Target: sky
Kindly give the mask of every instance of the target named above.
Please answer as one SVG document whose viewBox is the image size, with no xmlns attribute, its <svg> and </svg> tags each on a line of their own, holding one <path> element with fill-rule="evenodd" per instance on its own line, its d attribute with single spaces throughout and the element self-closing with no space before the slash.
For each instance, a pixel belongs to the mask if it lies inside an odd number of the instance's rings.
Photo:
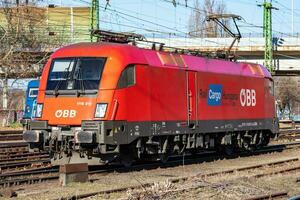
<svg viewBox="0 0 300 200">
<path fill-rule="evenodd" d="M 145 34 L 149 37 L 151 35 L 165 35 L 166 37 L 173 34 L 178 36 L 178 37 L 186 35 L 189 31 L 188 26 L 188 20 L 194 6 L 194 0 L 187 0 L 188 7 L 185 7 L 185 0 L 174 0 L 181 5 L 174 6 L 171 0 L 109 0 L 110 4 L 105 11 L 106 0 L 100 0 L 100 28 L 106 30 L 141 33 L 141 34 Z M 257 35 L 262 33 L 263 8 L 258 6 L 258 4 L 262 4 L 264 0 L 223 0 L 224 4 L 225 2 L 227 13 L 239 15 L 244 19 L 238 22 L 241 32 L 245 34 Z M 274 35 L 283 35 L 292 33 L 292 1 L 294 1 L 294 33 L 300 32 L 300 0 L 272 0 L 273 6 L 280 10 L 273 10 L 273 27 Z M 66 6 L 90 6 L 91 0 L 44 0 L 44 4 L 52 4 Z M 199 0 L 200 4 L 205 0 Z M 215 0 L 221 2 L 221 0 Z"/>
</svg>

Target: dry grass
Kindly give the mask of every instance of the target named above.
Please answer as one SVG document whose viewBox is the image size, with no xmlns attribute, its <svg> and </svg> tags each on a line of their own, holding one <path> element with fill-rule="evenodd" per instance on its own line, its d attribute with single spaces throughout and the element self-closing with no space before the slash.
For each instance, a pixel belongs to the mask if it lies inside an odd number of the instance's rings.
<svg viewBox="0 0 300 200">
<path fill-rule="evenodd" d="M 300 188 L 295 190 L 299 185 L 295 187 L 295 182 L 291 181 L 291 173 L 274 175 L 261 178 L 253 178 L 253 175 L 257 174 L 270 172 L 290 167 L 299 163 L 295 162 L 293 163 L 289 163 L 273 166 L 268 166 L 257 169 L 240 172 L 236 172 L 232 174 L 222 174 L 218 176 L 206 177 L 203 178 L 197 177 L 192 178 L 178 184 L 172 184 L 168 182 L 155 183 L 152 187 L 144 188 L 141 190 L 131 190 L 127 191 L 127 196 L 126 200 L 144 200 L 177 199 L 183 199 L 187 197 L 190 199 L 197 199 L 201 197 L 201 199 L 231 199 L 235 200 L 247 198 L 258 195 L 268 194 L 280 191 L 290 191 L 291 196 L 300 193 Z"/>
<path fill-rule="evenodd" d="M 167 181 L 164 182 L 158 183 L 153 183 L 155 184 L 150 187 L 146 188 L 142 188 L 142 190 L 127 190 L 126 195 L 127 193 L 127 198 L 125 199 L 132 200 L 149 200 L 160 199 L 167 195 L 167 194 L 175 189 L 173 184 L 171 182 Z"/>
</svg>

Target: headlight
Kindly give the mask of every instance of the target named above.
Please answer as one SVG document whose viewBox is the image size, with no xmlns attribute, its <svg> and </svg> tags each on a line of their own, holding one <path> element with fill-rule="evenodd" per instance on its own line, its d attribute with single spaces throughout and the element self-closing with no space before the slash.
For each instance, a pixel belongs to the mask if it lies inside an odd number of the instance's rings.
<svg viewBox="0 0 300 200">
<path fill-rule="evenodd" d="M 30 111 L 30 106 L 27 105 L 25 111 L 27 113 L 31 112 Z"/>
<path fill-rule="evenodd" d="M 104 117 L 106 113 L 107 105 L 106 103 L 99 103 L 101 104 L 97 104 L 95 114 L 95 118 L 102 118 Z"/>
<path fill-rule="evenodd" d="M 36 110 L 35 117 L 38 118 L 42 117 L 43 104 L 36 104 Z"/>
</svg>

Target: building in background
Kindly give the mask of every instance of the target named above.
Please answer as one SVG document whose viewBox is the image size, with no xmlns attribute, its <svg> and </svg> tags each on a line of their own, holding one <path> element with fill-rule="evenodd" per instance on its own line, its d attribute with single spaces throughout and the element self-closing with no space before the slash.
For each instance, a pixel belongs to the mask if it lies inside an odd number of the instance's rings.
<svg viewBox="0 0 300 200">
<path fill-rule="evenodd" d="M 86 42 L 90 41 L 90 8 L 88 7 L 39 7 L 21 6 L 18 7 L 11 7 L 13 16 L 16 16 L 19 11 L 18 10 L 25 10 L 30 8 L 30 12 L 39 13 L 41 19 L 34 19 L 35 21 L 39 21 L 39 27 L 37 27 L 40 35 L 45 37 L 56 38 L 52 44 L 50 39 L 48 48 L 55 47 L 60 47 L 57 45 L 66 44 L 80 42 Z M 7 23 L 7 18 L 5 14 L 7 9 L 3 8 L 0 8 L 0 26 L 6 27 Z M 24 17 L 34 17 L 31 15 L 26 15 L 25 13 Z"/>
</svg>

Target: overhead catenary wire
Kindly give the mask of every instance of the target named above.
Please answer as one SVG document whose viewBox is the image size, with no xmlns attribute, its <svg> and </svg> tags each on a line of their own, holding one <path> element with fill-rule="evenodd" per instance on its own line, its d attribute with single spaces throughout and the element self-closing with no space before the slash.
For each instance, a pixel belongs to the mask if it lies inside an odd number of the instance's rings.
<svg viewBox="0 0 300 200">
<path fill-rule="evenodd" d="M 188 5 L 187 8 L 194 10 L 198 12 L 207 12 L 204 10 L 198 9 L 194 7 Z M 88 5 L 89 5 L 90 2 L 83 0 L 72 0 L 75 1 L 80 2 L 85 4 Z M 163 2 L 171 3 L 173 1 L 167 0 L 159 0 Z M 179 2 L 176 3 L 180 6 L 182 6 L 186 7 L 185 5 Z M 259 2 L 257 1 L 252 5 L 254 5 Z M 209 11 L 208 13 L 210 13 Z M 211 14 L 213 14 L 212 12 Z"/>
<path fill-rule="evenodd" d="M 110 9 L 109 9 L 110 11 L 115 12 L 119 14 L 124 15 L 123 17 L 124 19 L 124 16 L 131 17 L 135 18 L 135 19 L 150 23 L 151 24 L 162 27 L 166 28 L 166 29 L 175 31 L 175 34 L 172 35 L 180 35 L 182 37 L 198 38 L 198 36 L 192 35 L 188 35 L 188 33 L 181 31 L 177 29 L 159 24 L 153 22 L 148 20 L 144 20 L 126 13 L 121 12 L 116 10 Z M 209 39 L 203 39 L 206 41 L 212 43 L 217 44 L 221 46 L 226 46 L 227 44 L 220 43 L 215 41 L 207 40 Z M 151 31 L 154 32 L 156 31 L 153 29 L 147 29 L 139 27 L 137 28 L 142 29 L 151 32 Z M 77 16 L 79 17 L 87 19 L 89 19 L 89 17 L 81 16 Z M 89 3 L 83 0 L 76 0 L 78 1 L 87 3 Z M 127 25 L 117 23 L 117 25 L 125 26 Z M 57 11 L 54 12 L 59 13 L 64 14 L 64 13 Z M 106 21 L 105 23 L 110 23 Z M 103 6 L 100 7 L 104 8 Z M 53 21 L 55 20 L 50 20 Z M 75 14 L 74 16 L 76 16 Z M 116 24 L 115 22 L 114 24 Z M 163 33 L 162 31 L 161 33 Z M 179 33 L 176 33 L 177 32 Z"/>
<path fill-rule="evenodd" d="M 176 29 L 174 29 L 171 27 L 165 26 L 160 24 L 154 23 L 150 21 L 141 19 L 136 17 L 119 11 L 113 10 L 108 8 L 107 10 L 109 10 L 119 14 L 126 15 L 130 17 L 134 17 L 139 20 L 142 21 L 154 24 L 155 25 L 165 28 L 169 30 L 172 29 L 170 30 L 178 31 L 176 32 L 187 34 L 184 32 L 180 31 Z M 79 15 L 74 14 L 74 16 L 75 16 L 89 20 L 90 20 L 90 17 L 89 16 L 85 16 Z M 56 11 L 52 11 L 55 13 L 65 14 L 67 13 Z M 54 20 L 50 20 L 55 22 L 55 21 L 59 23 L 61 21 Z M 83 2 L 88 3 L 88 2 L 81 0 L 78 1 Z M 9 4 L 15 5 L 15 3 L 11 3 Z M 102 5 L 101 8 L 104 8 Z M 70 14 L 69 14 L 67 15 L 72 15 Z M 125 19 L 124 16 L 123 18 Z M 150 30 L 149 28 L 148 30 Z M 3 0 L 2 1 L 3 3 Z"/>
<path fill-rule="evenodd" d="M 47 44 L 52 45 L 50 44 L 55 45 L 55 43 L 51 42 L 53 43 L 48 43 L 44 42 L 44 44 Z M 185 40 L 185 44 L 186 43 L 194 44 L 195 43 L 187 42 Z M 20 15 L 13 14 L 15 15 L 12 16 L 15 16 L 20 17 Z M 56 45 L 59 44 L 57 45 L 61 44 L 61 42 L 57 42 Z M 88 36 L 90 35 L 88 34 L 83 34 Z M 152 30 L 148 30 L 152 32 L 154 31 Z M 160 32 L 158 33 L 162 33 L 164 32 Z M 107 22 L 110 23 L 112 22 Z M 134 27 L 137 28 L 139 27 Z M 133 27 L 132 25 L 131 27 Z M 81 34 L 82 34 L 82 33 L 81 32 Z"/>
<path fill-rule="evenodd" d="M 153 28 L 145 28 L 145 26 L 149 27 L 149 25 L 137 26 L 132 25 L 133 23 L 128 24 L 126 23 L 115 22 L 104 20 L 100 20 L 100 22 L 107 24 L 112 24 L 124 27 L 146 31 L 150 33 L 154 33 L 163 34 L 167 36 L 174 36 L 186 38 L 200 38 L 196 35 L 190 34 L 186 32 L 166 26 L 163 28 L 170 30 L 170 29 L 174 32 L 164 31 L 157 31 L 157 29 Z M 149 20 L 144 20 L 138 17 L 132 16 L 136 18 L 134 18 L 127 16 L 131 14 L 122 12 L 116 9 L 114 9 L 108 8 L 109 12 L 113 12 L 118 14 L 120 18 L 121 18 L 126 21 L 131 22 L 135 22 L 129 18 L 136 19 L 138 23 L 140 21 L 142 22 L 149 23 L 155 26 L 159 26 L 162 25 L 152 21 L 149 22 Z M 222 46 L 226 46 L 226 44 L 214 41 L 211 41 L 206 39 L 207 42 L 209 42 Z M 75 1 L 82 2 L 88 4 L 89 2 L 82 0 L 77 0 Z M 252 24 L 253 27 L 258 28 L 262 28 L 262 26 L 258 26 L 254 24 Z M 79 16 L 79 17 L 87 19 L 91 18 L 90 17 L 86 16 Z M 56 20 L 51 20 L 54 22 L 51 24 L 48 26 L 55 25 L 55 21 Z M 83 35 L 88 35 L 88 33 L 79 33 Z M 87 27 L 86 29 L 83 28 L 79 30 L 84 30 L 88 31 Z M 165 2 L 169 2 L 171 1 L 165 0 L 160 0 Z M 196 9 L 200 12 L 201 10 L 203 13 L 203 10 Z M 69 27 L 65 25 L 60 25 L 58 26 L 62 26 Z M 193 7 L 189 6 L 191 10 L 193 8 Z M 104 6 L 100 6 L 103 8 L 104 10 Z M 58 13 L 60 12 L 58 11 L 54 11 Z M 246 23 L 250 25 L 251 27 L 250 23 Z M 61 12 L 61 14 L 65 14 L 63 13 Z M 278 31 L 278 33 L 282 33 L 280 32 Z M 44 26 L 39 26 L 42 27 Z"/>
<path fill-rule="evenodd" d="M 188 33 L 181 31 L 177 29 L 171 28 L 173 27 L 168 27 L 164 25 L 158 24 L 154 22 L 148 20 L 142 19 L 138 17 L 132 15 L 119 11 L 115 10 L 117 9 L 106 8 L 106 10 L 109 10 L 119 14 L 134 18 L 138 20 L 146 22 L 160 27 L 170 29 L 185 35 L 184 37 L 189 37 L 198 38 L 198 36 L 192 35 L 188 35 Z M 218 44 L 222 46 L 227 45 L 225 44 L 224 44 L 209 40 L 210 39 L 203 39 L 206 41 L 211 43 Z M 194 8 L 194 7 L 189 6 L 187 7 L 196 10 L 194 11 L 201 12 L 201 10 L 199 9 Z M 77 1 L 87 3 L 89 2 L 82 0 L 74 0 Z M 105 9 L 105 6 L 99 6 L 103 9 Z M 167 0 L 166 0 L 162 0 L 164 1 L 171 2 Z M 179 5 L 180 5 L 182 6 L 183 5 L 179 3 Z M 215 14 L 213 13 L 212 13 L 210 14 Z"/>
</svg>

